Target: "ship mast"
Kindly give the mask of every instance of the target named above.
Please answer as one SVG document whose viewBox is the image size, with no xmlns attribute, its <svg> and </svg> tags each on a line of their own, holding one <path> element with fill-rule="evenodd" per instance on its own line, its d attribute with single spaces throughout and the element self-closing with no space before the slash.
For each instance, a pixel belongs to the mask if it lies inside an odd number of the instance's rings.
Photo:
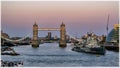
<svg viewBox="0 0 120 68">
<path fill-rule="evenodd" d="M 108 34 L 109 27 L 108 29 L 109 21 L 109 15 L 108 13 L 107 24 L 107 28 L 106 26 L 107 33 L 106 37 Z"/>
</svg>

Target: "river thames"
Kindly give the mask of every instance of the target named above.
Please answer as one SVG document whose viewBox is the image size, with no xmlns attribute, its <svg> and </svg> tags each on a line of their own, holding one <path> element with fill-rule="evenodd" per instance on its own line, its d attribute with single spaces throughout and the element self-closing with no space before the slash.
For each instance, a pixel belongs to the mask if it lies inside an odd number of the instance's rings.
<svg viewBox="0 0 120 68">
<path fill-rule="evenodd" d="M 119 52 L 110 51 L 106 50 L 106 54 L 104 55 L 86 54 L 88 53 L 75 52 L 71 50 L 73 47 L 73 45 L 69 44 L 68 43 L 66 48 L 60 48 L 58 43 L 43 43 L 45 44 L 40 44 L 38 48 L 32 48 L 31 45 L 21 46 L 19 46 L 13 47 L 16 52 L 20 54 L 21 55 L 16 56 L 12 56 L 4 55 L 1 56 L 1 59 L 7 61 L 23 61 L 24 67 L 75 67 L 92 66 L 90 67 L 95 66 L 93 67 L 100 66 L 106 66 L 104 67 L 113 66 L 118 67 L 119 65 Z"/>
</svg>

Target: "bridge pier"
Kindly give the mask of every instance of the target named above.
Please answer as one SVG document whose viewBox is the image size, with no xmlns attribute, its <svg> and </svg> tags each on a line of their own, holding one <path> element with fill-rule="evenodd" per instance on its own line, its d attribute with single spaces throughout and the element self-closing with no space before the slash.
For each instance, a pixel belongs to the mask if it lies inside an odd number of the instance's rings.
<svg viewBox="0 0 120 68">
<path fill-rule="evenodd" d="M 59 47 L 66 47 L 67 46 L 66 41 L 66 33 L 65 24 L 63 22 L 60 27 L 60 38 Z"/>
<path fill-rule="evenodd" d="M 37 40 L 33 40 L 32 43 L 32 47 L 36 47 L 34 48 L 39 47 L 39 44 Z"/>
<path fill-rule="evenodd" d="M 32 43 L 32 47 L 39 47 L 38 36 L 38 26 L 35 21 L 35 24 L 33 26 L 33 38 Z"/>
</svg>

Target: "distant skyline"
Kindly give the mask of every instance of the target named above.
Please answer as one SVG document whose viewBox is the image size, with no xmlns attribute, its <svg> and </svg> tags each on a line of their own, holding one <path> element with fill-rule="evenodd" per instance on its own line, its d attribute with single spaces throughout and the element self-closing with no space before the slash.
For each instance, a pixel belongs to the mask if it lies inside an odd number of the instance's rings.
<svg viewBox="0 0 120 68">
<path fill-rule="evenodd" d="M 32 27 L 35 22 L 36 21 L 39 26 L 39 28 L 59 28 L 62 22 L 64 22 L 66 26 L 66 30 L 70 35 L 80 37 L 90 31 L 91 31 L 98 35 L 102 35 L 102 34 L 106 35 L 107 31 L 106 32 L 107 18 L 108 14 L 110 15 L 109 26 L 109 31 L 112 29 L 114 24 L 119 23 L 119 2 L 117 1 L 37 1 L 2 1 L 1 4 L 2 4 L 1 7 L 1 28 L 3 31 L 3 32 L 7 33 L 12 37 L 16 36 L 21 37 L 25 36 L 26 34 L 31 33 L 31 37 L 32 35 Z M 39 36 L 42 37 L 46 36 L 47 34 L 47 32 L 39 31 Z M 55 31 L 51 34 L 60 36 L 59 32 Z"/>
</svg>

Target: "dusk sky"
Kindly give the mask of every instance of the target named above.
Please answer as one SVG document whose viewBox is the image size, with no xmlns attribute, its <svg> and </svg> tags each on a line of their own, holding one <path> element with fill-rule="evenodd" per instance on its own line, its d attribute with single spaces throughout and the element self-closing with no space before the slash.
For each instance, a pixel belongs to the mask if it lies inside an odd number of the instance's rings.
<svg viewBox="0 0 120 68">
<path fill-rule="evenodd" d="M 2 4 L 1 11 L 2 16 L 1 17 L 1 25 L 3 32 L 7 33 L 11 36 L 9 37 L 17 36 L 22 37 L 29 33 L 31 33 L 31 37 L 32 35 L 32 28 L 35 21 L 36 21 L 39 26 L 39 28 L 59 28 L 61 23 L 64 22 L 66 26 L 66 30 L 70 35 L 80 37 L 90 31 L 91 31 L 98 35 L 102 35 L 102 34 L 106 35 L 107 31 L 106 33 L 107 18 L 108 14 L 110 15 L 109 26 L 109 31 L 112 29 L 114 24 L 119 22 L 119 2 L 117 1 L 59 1 L 61 2 L 57 1 L 37 1 L 10 1 L 12 2 L 3 1 Z M 39 36 L 43 36 L 43 37 L 47 35 L 47 32 L 39 31 Z M 51 34 L 60 36 L 59 32 L 55 31 Z"/>
</svg>

